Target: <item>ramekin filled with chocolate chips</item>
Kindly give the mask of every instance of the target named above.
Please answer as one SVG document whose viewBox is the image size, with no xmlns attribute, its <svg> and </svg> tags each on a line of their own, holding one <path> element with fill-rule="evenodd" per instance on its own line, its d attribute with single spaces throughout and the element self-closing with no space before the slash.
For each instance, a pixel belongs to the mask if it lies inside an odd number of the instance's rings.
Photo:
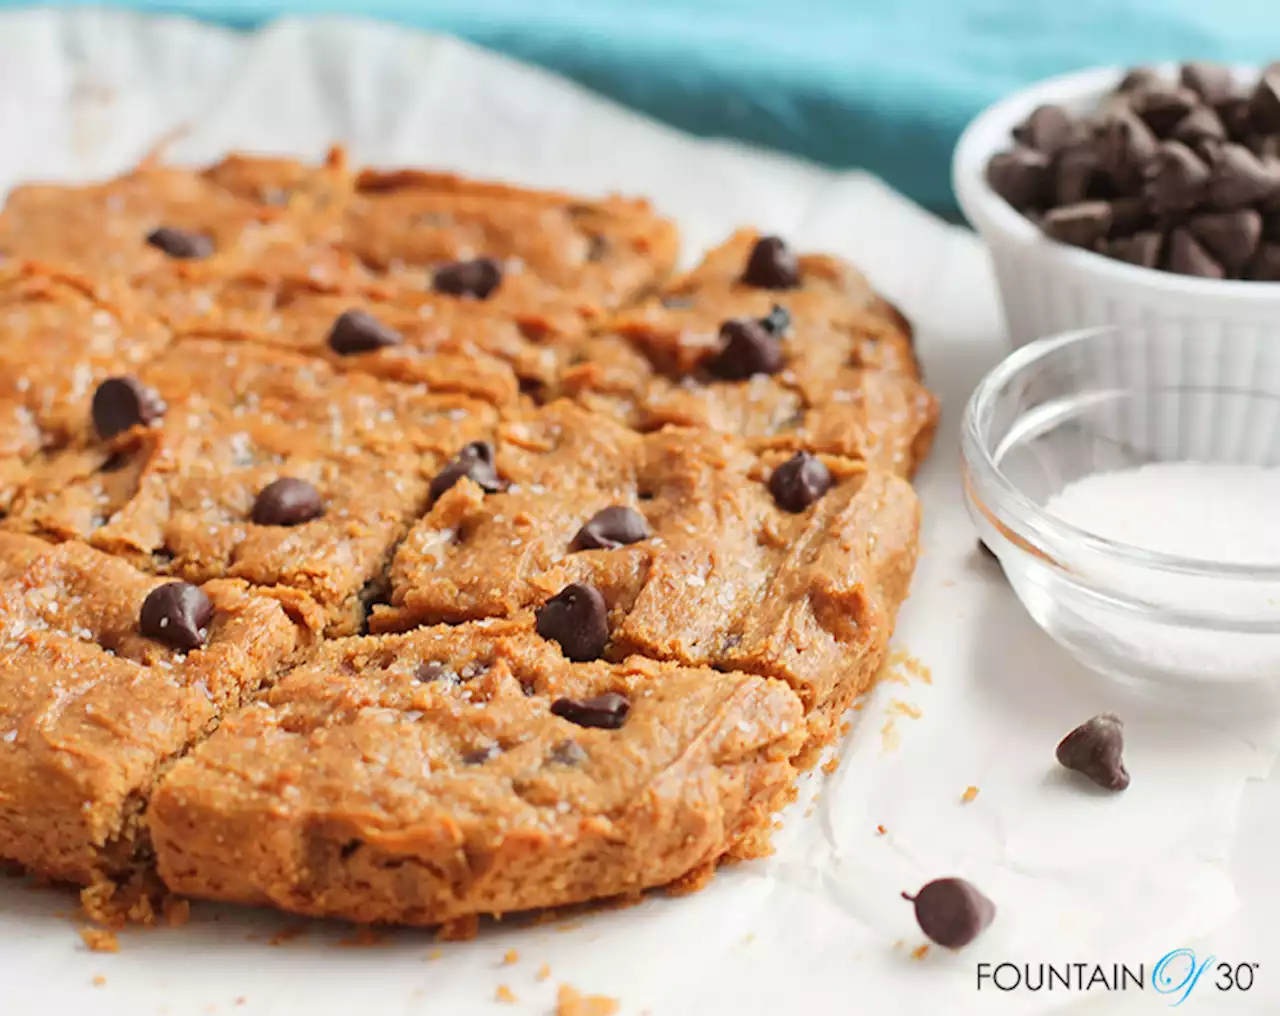
<svg viewBox="0 0 1280 1016">
<path fill-rule="evenodd" d="M 953 164 L 954 183 L 962 208 L 991 250 L 1014 344 L 1087 326 L 1128 323 L 1178 331 L 1193 342 L 1248 328 L 1262 341 L 1280 340 L 1280 61 L 1258 70 L 1195 62 L 1150 68 L 1094 70 L 1054 79 L 1016 94 L 988 109 L 971 124 L 959 142 Z"/>
</svg>

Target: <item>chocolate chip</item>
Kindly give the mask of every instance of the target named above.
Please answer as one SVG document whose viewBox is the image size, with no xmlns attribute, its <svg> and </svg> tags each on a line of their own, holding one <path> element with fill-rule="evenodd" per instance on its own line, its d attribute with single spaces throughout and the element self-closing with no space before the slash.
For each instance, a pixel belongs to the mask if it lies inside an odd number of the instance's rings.
<svg viewBox="0 0 1280 1016">
<path fill-rule="evenodd" d="M 903 898 L 913 903 L 917 922 L 926 936 L 936 943 L 947 948 L 958 949 L 970 943 L 990 925 L 995 915 L 994 903 L 971 884 L 961 878 L 944 878 L 929 882 L 913 897 L 906 893 L 902 894 Z"/>
<path fill-rule="evenodd" d="M 461 756 L 462 762 L 467 765 L 481 765 L 499 756 L 502 752 L 501 748 L 496 744 L 491 743 L 482 747 L 464 752 Z"/>
<path fill-rule="evenodd" d="M 998 153 L 990 159 L 987 168 L 987 180 L 992 190 L 1018 211 L 1043 207 L 1048 203 L 1051 177 L 1049 159 L 1041 153 L 1028 148 L 1016 148 L 1010 151 Z"/>
<path fill-rule="evenodd" d="M 1235 139 L 1239 139 L 1253 131 L 1250 100 L 1246 97 L 1236 97 L 1218 105 L 1216 111 L 1223 123 L 1229 137 Z"/>
<path fill-rule="evenodd" d="M 98 387 L 92 399 L 91 412 L 96 431 L 103 440 L 109 439 L 136 426 L 147 425 L 163 415 L 167 407 L 160 395 L 133 377 L 124 376 L 105 379 Z"/>
<path fill-rule="evenodd" d="M 1185 212 L 1203 200 L 1210 178 L 1210 168 L 1188 146 L 1176 141 L 1166 141 L 1161 144 L 1146 172 L 1147 180 L 1144 192 L 1155 212 L 1162 214 Z"/>
<path fill-rule="evenodd" d="M 1250 98 L 1249 106 L 1251 123 L 1255 130 L 1268 133 L 1280 132 L 1280 64 L 1273 64 L 1264 70 Z"/>
<path fill-rule="evenodd" d="M 1280 169 L 1276 165 L 1264 162 L 1242 145 L 1229 143 L 1221 146 L 1212 162 L 1212 175 L 1208 188 L 1208 203 L 1215 209 L 1225 211 L 1246 207 L 1268 199 L 1280 191 Z"/>
<path fill-rule="evenodd" d="M 1148 268 L 1154 268 L 1159 265 L 1163 242 L 1162 234 L 1149 230 L 1136 233 L 1131 236 L 1113 239 L 1107 244 L 1105 251 L 1111 258 Z"/>
<path fill-rule="evenodd" d="M 1280 244 L 1272 243 L 1262 245 L 1248 269 L 1247 277 L 1256 281 L 1280 281 Z"/>
<path fill-rule="evenodd" d="M 1221 142 L 1226 140 L 1227 132 L 1222 120 L 1212 108 L 1207 106 L 1199 106 L 1178 123 L 1172 136 L 1197 151 L 1205 142 Z"/>
<path fill-rule="evenodd" d="M 824 495 L 832 485 L 832 477 L 826 465 L 819 459 L 807 452 L 802 451 L 774 469 L 767 484 L 776 504 L 784 510 L 793 513 L 802 512 Z"/>
<path fill-rule="evenodd" d="M 272 526 L 295 526 L 318 518 L 324 511 L 323 500 L 318 490 L 308 481 L 290 477 L 282 477 L 270 483 L 259 492 L 252 509 L 251 518 L 254 524 Z"/>
<path fill-rule="evenodd" d="M 584 749 L 575 741 L 571 739 L 563 739 L 553 746 L 548 757 L 548 761 L 554 764 L 575 767 L 582 765 L 588 760 L 588 756 Z"/>
<path fill-rule="evenodd" d="M 361 309 L 351 309 L 341 314 L 335 321 L 329 333 L 328 344 L 333 351 L 344 356 L 368 352 L 383 348 L 397 346 L 403 343 L 403 337 L 399 332 L 380 321 L 370 313 Z"/>
<path fill-rule="evenodd" d="M 574 550 L 605 549 L 614 549 L 648 539 L 652 534 L 647 519 L 635 509 L 625 506 L 611 506 L 598 511 L 583 525 L 574 538 L 572 546 Z"/>
<path fill-rule="evenodd" d="M 440 266 L 434 274 L 433 287 L 436 292 L 485 300 L 498 288 L 502 280 L 502 267 L 494 258 L 482 257 L 469 261 L 459 261 Z"/>
<path fill-rule="evenodd" d="M 1045 214 L 1041 221 L 1041 228 L 1046 235 L 1057 241 L 1093 250 L 1107 234 L 1111 225 L 1111 209 L 1108 203 L 1101 201 L 1088 201 L 1052 209 Z"/>
<path fill-rule="evenodd" d="M 111 454 L 98 468 L 98 472 L 108 474 L 119 472 L 129 466 L 134 457 L 133 451 L 118 451 Z"/>
<path fill-rule="evenodd" d="M 1150 68 L 1138 67 L 1130 70 L 1125 74 L 1117 87 L 1118 92 L 1125 93 L 1145 89 L 1162 84 L 1163 80 L 1158 72 Z"/>
<path fill-rule="evenodd" d="M 720 329 L 720 336 L 724 344 L 720 352 L 707 363 L 707 369 L 716 378 L 733 381 L 744 380 L 758 374 L 775 374 L 782 368 L 784 361 L 782 348 L 776 337 L 757 319 L 744 319 L 725 320 Z"/>
<path fill-rule="evenodd" d="M 1198 97 L 1189 89 L 1160 82 L 1137 90 L 1132 95 L 1130 102 L 1133 110 L 1152 130 L 1159 138 L 1167 137 L 1181 120 L 1198 105 Z"/>
<path fill-rule="evenodd" d="M 587 237 L 588 243 L 586 255 L 586 261 L 593 263 L 598 263 L 604 260 L 610 249 L 610 244 L 607 237 L 598 233 L 592 233 Z"/>
<path fill-rule="evenodd" d="M 1111 236 L 1127 236 L 1137 232 L 1150 225 L 1152 218 L 1149 213 L 1145 199 L 1138 197 L 1118 198 L 1111 202 Z"/>
<path fill-rule="evenodd" d="M 475 441 L 465 446 L 431 481 L 429 492 L 431 501 L 435 501 L 465 476 L 478 485 L 487 493 L 496 493 L 506 489 L 507 483 L 498 475 L 494 462 L 494 448 L 489 442 Z"/>
<path fill-rule="evenodd" d="M 625 696 L 611 691 L 600 695 L 585 699 L 562 697 L 552 703 L 551 710 L 553 714 L 579 726 L 606 729 L 619 729 L 625 721 L 630 709 L 630 702 Z"/>
<path fill-rule="evenodd" d="M 780 337 L 791 327 L 792 319 L 790 312 L 786 307 L 779 305 L 774 305 L 768 315 L 759 319 L 761 326 L 773 336 Z"/>
<path fill-rule="evenodd" d="M 214 253 L 213 239 L 206 235 L 173 227 L 162 226 L 149 233 L 145 239 L 148 244 L 159 249 L 169 256 L 176 259 L 205 259 Z"/>
<path fill-rule="evenodd" d="M 1273 273 L 1272 256 L 1262 239 L 1280 245 L 1280 61 L 1268 66 L 1248 94 L 1238 89 L 1228 66 L 1202 61 L 1183 63 L 1174 82 L 1148 68 L 1135 68 L 1091 112 L 1078 116 L 1057 105 L 1040 106 L 1012 131 L 1014 148 L 991 157 L 985 170 L 990 185 L 1050 238 L 1132 264 L 1209 278 L 1269 278 Z M 1272 212 L 1277 219 L 1274 235 L 1269 231 Z"/>
<path fill-rule="evenodd" d="M 1105 713 L 1094 717 L 1072 731 L 1061 741 L 1056 750 L 1056 758 L 1063 767 L 1080 773 L 1099 786 L 1114 791 L 1123 790 L 1129 786 L 1130 777 L 1123 763 L 1123 723 L 1116 714 Z"/>
<path fill-rule="evenodd" d="M 153 589 L 144 601 L 139 615 L 139 627 L 142 634 L 185 652 L 197 649 L 205 645 L 214 609 L 208 597 L 199 587 L 183 582 L 171 582 Z"/>
<path fill-rule="evenodd" d="M 1020 144 L 1043 153 L 1051 159 L 1079 137 L 1079 129 L 1076 123 L 1062 107 L 1053 105 L 1042 105 L 1034 110 L 1023 123 L 1013 128 L 1012 135 Z"/>
<path fill-rule="evenodd" d="M 780 290 L 796 288 L 801 282 L 799 266 L 796 256 L 782 239 L 776 236 L 762 236 L 756 242 L 749 256 L 741 281 L 746 285 L 761 289 Z"/>
<path fill-rule="evenodd" d="M 414 673 L 415 681 L 425 684 L 450 679 L 451 672 L 441 663 L 437 661 L 424 661 L 417 666 Z"/>
<path fill-rule="evenodd" d="M 1098 155 L 1091 147 L 1080 147 L 1064 151 L 1057 161 L 1054 194 L 1054 204 L 1067 205 L 1083 202 L 1096 192 L 1103 174 Z"/>
<path fill-rule="evenodd" d="M 595 587 L 584 583 L 572 583 L 545 602 L 536 612 L 536 632 L 544 638 L 558 643 L 567 658 L 577 663 L 600 658 L 609 640 L 608 611 L 603 597 Z"/>
<path fill-rule="evenodd" d="M 1117 111 L 1100 122 L 1094 138 L 1094 145 L 1100 166 L 1122 190 L 1128 192 L 1139 186 L 1146 167 L 1157 154 L 1159 142 L 1148 126 L 1128 109 Z"/>
<path fill-rule="evenodd" d="M 1248 136 L 1243 140 L 1247 148 L 1261 159 L 1266 160 L 1280 158 L 1280 134 L 1254 134 Z"/>
<path fill-rule="evenodd" d="M 1170 271 L 1190 276 L 1221 279 L 1225 277 L 1226 273 L 1222 265 L 1213 259 L 1187 229 L 1176 229 L 1170 234 L 1169 241 L 1167 266 Z"/>
<path fill-rule="evenodd" d="M 1180 81 L 1183 86 L 1191 90 L 1205 102 L 1211 105 L 1217 105 L 1232 97 L 1234 92 L 1234 82 L 1230 69 L 1224 65 L 1206 62 L 1190 62 L 1183 65 L 1180 70 Z"/>
<path fill-rule="evenodd" d="M 1189 220 L 1187 228 L 1203 248 L 1232 275 L 1238 275 L 1250 261 L 1258 249 L 1262 233 L 1262 215 L 1253 209 L 1242 209 L 1234 212 L 1211 213 L 1194 216 Z"/>
</svg>

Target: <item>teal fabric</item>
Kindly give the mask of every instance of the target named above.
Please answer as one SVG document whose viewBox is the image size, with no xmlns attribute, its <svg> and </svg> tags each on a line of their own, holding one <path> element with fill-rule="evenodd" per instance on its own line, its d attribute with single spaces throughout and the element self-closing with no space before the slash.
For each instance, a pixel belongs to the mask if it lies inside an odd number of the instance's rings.
<svg viewBox="0 0 1280 1016">
<path fill-rule="evenodd" d="M 1258 63 L 1280 57 L 1280 0 L 756 0 L 367 0 L 135 0 L 136 9 L 187 14 L 235 27 L 252 28 L 280 14 L 358 14 L 451 33 L 562 73 L 622 102 L 695 133 L 738 138 L 791 152 L 831 166 L 867 168 L 928 207 L 948 213 L 955 207 L 947 176 L 950 151 L 966 120 L 999 96 L 1042 77 L 1091 65 L 1196 58 Z"/>
</svg>

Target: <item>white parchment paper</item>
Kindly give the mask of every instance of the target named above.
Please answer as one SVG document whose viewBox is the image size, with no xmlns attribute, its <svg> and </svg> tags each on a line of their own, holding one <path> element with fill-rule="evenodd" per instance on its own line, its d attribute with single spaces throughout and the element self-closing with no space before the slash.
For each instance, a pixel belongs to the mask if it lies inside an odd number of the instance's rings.
<svg viewBox="0 0 1280 1016">
<path fill-rule="evenodd" d="M 536 185 L 645 193 L 682 224 L 689 260 L 743 222 L 782 232 L 804 249 L 826 249 L 854 258 L 917 323 L 928 380 L 944 399 L 944 427 L 918 485 L 926 509 L 923 556 L 896 638 L 903 661 L 859 713 L 833 772 L 811 773 L 769 860 L 724 870 L 706 891 L 682 899 L 651 898 L 638 907 L 534 926 L 499 925 L 473 942 L 436 945 L 427 932 L 398 932 L 364 947 L 339 947 L 352 930 L 320 923 L 276 946 L 266 940 L 291 922 L 280 915 L 198 905 L 185 929 L 126 932 L 117 955 L 90 954 L 77 937 L 73 895 L 0 881 L 0 1012 L 203 1013 L 549 1013 L 559 983 L 620 998 L 625 1013 L 1035 1013 L 1084 1004 L 1083 1012 L 1158 1011 L 1178 996 L 978 991 L 978 962 L 1147 963 L 1232 922 L 1238 901 L 1228 865 L 1246 780 L 1268 774 L 1280 742 L 1270 710 L 1217 701 L 1194 705 L 1126 692 L 1084 672 L 1032 625 L 991 563 L 979 557 L 959 493 L 957 428 L 967 393 L 1004 348 L 988 265 L 972 235 L 937 222 L 867 176 L 835 174 L 735 145 L 697 141 L 633 115 L 545 74 L 452 41 L 354 21 L 286 22 L 247 38 L 188 23 L 95 13 L 32 12 L 0 16 L 0 187 L 33 177 L 86 179 L 124 169 L 168 135 L 175 161 L 208 161 L 233 148 L 316 156 L 337 139 L 361 162 L 434 165 Z M 968 876 L 996 900 L 1000 915 L 988 934 L 964 953 L 911 955 L 923 941 L 899 893 L 946 873 Z M 1127 717 L 1132 789 L 1116 798 L 1084 790 L 1055 769 L 1052 748 L 1070 727 L 1104 708 Z M 1280 974 L 1275 938 L 1257 921 L 1232 933 L 1233 959 L 1263 961 L 1253 993 L 1217 993 L 1206 983 L 1187 1002 L 1205 1012 L 1276 1012 Z M 1269 858 L 1257 857 L 1251 870 L 1273 887 Z M 505 984 L 518 1001 L 503 1007 L 494 996 Z"/>
</svg>

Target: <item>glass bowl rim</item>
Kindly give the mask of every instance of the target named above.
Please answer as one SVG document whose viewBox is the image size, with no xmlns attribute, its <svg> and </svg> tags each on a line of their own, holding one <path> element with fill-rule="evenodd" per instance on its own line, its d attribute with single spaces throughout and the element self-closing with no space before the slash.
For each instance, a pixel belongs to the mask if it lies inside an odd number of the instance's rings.
<svg viewBox="0 0 1280 1016">
<path fill-rule="evenodd" d="M 1217 561 L 1150 550 L 1091 533 L 1048 512 L 1022 491 L 997 465 L 983 433 L 983 421 L 994 400 L 1019 377 L 1034 376 L 1047 359 L 1067 348 L 1087 345 L 1104 336 L 1120 333 L 1122 326 L 1104 325 L 1079 329 L 1035 340 L 1012 351 L 980 381 L 967 402 L 962 426 L 961 449 L 964 462 L 966 495 L 972 500 L 980 496 L 979 510 L 1018 539 L 1008 541 L 1024 553 L 1031 548 L 1062 568 L 1053 551 L 1054 546 L 1082 549 L 1114 561 L 1153 572 L 1248 582 L 1280 582 L 1280 565 L 1259 565 Z M 1113 598 L 1117 594 L 1091 582 L 1084 583 Z M 1141 330 L 1141 326 L 1123 326 L 1124 330 Z"/>
</svg>

